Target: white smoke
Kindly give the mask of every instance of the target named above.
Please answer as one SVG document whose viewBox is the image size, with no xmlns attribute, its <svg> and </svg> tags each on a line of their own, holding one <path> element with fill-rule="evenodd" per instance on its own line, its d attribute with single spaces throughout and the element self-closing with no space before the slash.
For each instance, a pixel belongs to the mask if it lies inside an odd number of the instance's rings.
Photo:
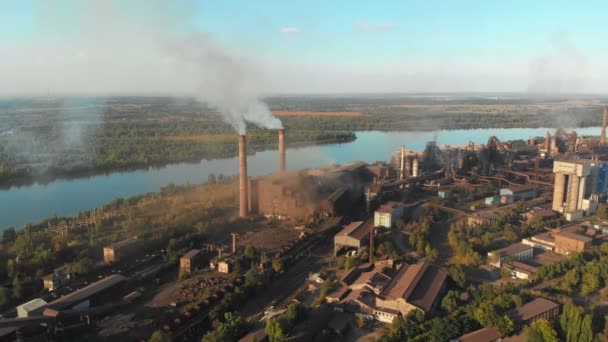
<svg viewBox="0 0 608 342">
<path fill-rule="evenodd" d="M 278 118 L 274 117 L 266 105 L 260 101 L 261 90 L 257 69 L 253 63 L 228 51 L 217 44 L 209 34 L 199 33 L 193 33 L 189 38 L 175 42 L 169 42 L 168 50 L 175 58 L 174 63 L 180 67 L 186 67 L 192 74 L 197 75 L 198 99 L 217 108 L 225 120 L 240 134 L 246 134 L 246 121 L 263 128 L 274 129 L 282 129 L 282 123 Z"/>
<path fill-rule="evenodd" d="M 259 99 L 267 82 L 258 82 L 258 69 L 256 64 L 223 47 L 210 34 L 200 33 L 194 17 L 201 14 L 195 1 L 132 0 L 128 2 L 112 0 L 67 1 L 57 0 L 34 1 L 33 19 L 37 28 L 36 33 L 15 42 L 2 42 L 0 48 L 0 95 L 61 95 L 168 94 L 193 96 L 218 109 L 223 118 L 240 133 L 245 133 L 246 121 L 265 128 L 281 128 L 281 124 Z M 4 19 L 0 10 L 0 20 Z"/>
</svg>

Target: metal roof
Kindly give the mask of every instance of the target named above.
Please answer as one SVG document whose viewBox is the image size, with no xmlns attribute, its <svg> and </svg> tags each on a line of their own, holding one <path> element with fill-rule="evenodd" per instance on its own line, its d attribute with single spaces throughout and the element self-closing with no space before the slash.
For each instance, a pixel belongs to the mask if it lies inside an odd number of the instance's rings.
<svg viewBox="0 0 608 342">
<path fill-rule="evenodd" d="M 36 310 L 47 305 L 47 302 L 40 298 L 37 298 L 30 301 L 20 305 L 17 308 L 18 312 L 20 310 L 25 310 L 23 311 L 30 312 Z"/>
</svg>

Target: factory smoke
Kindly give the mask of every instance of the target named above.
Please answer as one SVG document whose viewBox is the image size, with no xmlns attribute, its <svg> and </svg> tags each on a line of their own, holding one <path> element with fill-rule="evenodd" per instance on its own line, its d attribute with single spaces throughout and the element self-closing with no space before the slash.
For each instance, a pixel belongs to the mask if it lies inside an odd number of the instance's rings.
<svg viewBox="0 0 608 342">
<path fill-rule="evenodd" d="M 277 129 L 282 127 L 281 123 L 260 100 L 261 95 L 267 92 L 268 81 L 259 72 L 258 62 L 249 55 L 245 58 L 235 50 L 222 46 L 214 35 L 201 32 L 194 18 L 205 10 L 193 1 L 170 2 L 157 0 L 144 1 L 134 0 L 125 7 L 123 2 L 110 0 L 71 2 L 69 14 L 61 10 L 61 4 L 53 1 L 34 2 L 33 19 L 38 29 L 31 37 L 16 44 L 0 44 L 0 94 L 9 95 L 114 95 L 166 94 L 193 97 L 213 108 L 240 134 L 245 132 L 246 122 L 265 128 Z"/>
</svg>

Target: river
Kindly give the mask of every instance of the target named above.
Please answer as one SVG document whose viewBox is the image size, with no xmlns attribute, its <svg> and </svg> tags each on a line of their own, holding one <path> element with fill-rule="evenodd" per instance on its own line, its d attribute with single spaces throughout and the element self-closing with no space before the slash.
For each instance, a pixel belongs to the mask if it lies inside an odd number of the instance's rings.
<svg viewBox="0 0 608 342">
<path fill-rule="evenodd" d="M 196 184 L 206 182 L 210 174 L 233 175 L 237 173 L 238 158 L 203 160 L 198 163 L 186 163 L 172 164 L 164 167 L 125 172 L 118 172 L 84 178 L 57 180 L 47 184 L 34 184 L 0 191 L 0 227 L 14 226 L 19 228 L 27 223 L 37 222 L 56 214 L 60 216 L 72 215 L 84 210 L 99 207 L 115 198 L 156 191 L 168 184 Z M 287 169 L 294 170 L 319 167 L 333 163 L 343 163 L 355 160 L 370 162 L 389 159 L 391 152 L 398 149 L 403 145 L 412 150 L 423 150 L 427 141 L 437 139 L 437 144 L 464 144 L 470 141 L 477 143 L 485 143 L 490 136 L 496 136 L 502 141 L 521 139 L 545 135 L 547 128 L 519 128 L 517 129 L 490 129 L 456 130 L 429 132 L 383 132 L 371 131 L 357 132 L 357 140 L 348 143 L 292 148 L 287 148 Z M 273 172 L 278 169 L 278 154 L 276 150 L 268 150 L 248 156 L 249 176 L 257 176 Z M 599 135 L 600 127 L 577 129 L 578 135 Z"/>
</svg>

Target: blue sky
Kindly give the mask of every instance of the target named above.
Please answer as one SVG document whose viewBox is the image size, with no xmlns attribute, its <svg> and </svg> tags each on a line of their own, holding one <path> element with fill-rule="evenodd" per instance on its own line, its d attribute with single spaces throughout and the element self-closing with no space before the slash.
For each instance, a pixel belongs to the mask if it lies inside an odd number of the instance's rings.
<svg viewBox="0 0 608 342">
<path fill-rule="evenodd" d="M 608 17 L 608 2 L 604 1 L 349 1 L 276 1 L 270 0 L 244 1 L 164 1 L 113 1 L 112 12 L 121 14 L 123 23 L 115 23 L 116 17 L 98 18 L 103 29 L 132 30 L 124 22 L 137 21 L 143 26 L 158 26 L 158 21 L 147 21 L 146 16 L 161 21 L 173 35 L 195 29 L 211 33 L 215 40 L 235 54 L 254 60 L 263 75 L 264 84 L 270 84 L 265 91 L 277 92 L 479 91 L 608 92 L 608 73 L 605 23 Z M 71 11 L 86 1 L 26 1 L 9 0 L 0 3 L 0 49 L 31 47 L 51 38 L 69 45 L 80 45 L 85 39 L 73 36 L 88 31 L 77 28 L 83 22 L 88 25 L 88 20 L 73 21 L 82 14 Z M 104 6 L 110 1 L 96 1 Z"/>
</svg>

